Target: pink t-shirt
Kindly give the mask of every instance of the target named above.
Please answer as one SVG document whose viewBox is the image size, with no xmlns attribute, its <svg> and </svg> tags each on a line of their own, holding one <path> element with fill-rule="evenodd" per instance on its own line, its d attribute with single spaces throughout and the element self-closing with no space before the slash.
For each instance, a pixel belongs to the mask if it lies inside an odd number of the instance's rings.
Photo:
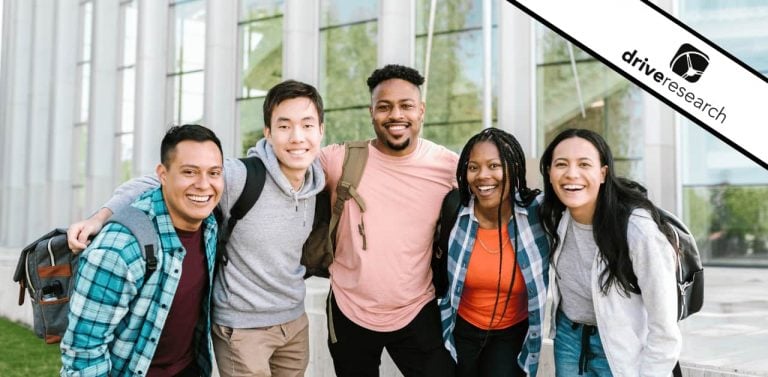
<svg viewBox="0 0 768 377">
<path fill-rule="evenodd" d="M 358 190 L 367 207 L 363 217 L 368 249 L 363 250 L 363 241 L 358 228 L 361 221 L 361 211 L 353 199 L 347 201 L 338 225 L 335 261 L 330 267 L 332 290 L 339 308 L 349 319 L 361 326 L 374 331 L 394 331 L 402 328 L 414 318 L 425 304 L 434 298 L 430 266 L 432 238 L 443 198 L 452 187 L 456 187 L 455 173 L 458 157 L 456 153 L 425 139 L 419 139 L 416 150 L 408 156 L 395 157 L 384 154 L 369 145 L 369 156 Z M 335 202 L 335 188 L 341 175 L 345 146 L 336 144 L 323 148 L 320 157 L 326 176 L 326 183 Z"/>
</svg>

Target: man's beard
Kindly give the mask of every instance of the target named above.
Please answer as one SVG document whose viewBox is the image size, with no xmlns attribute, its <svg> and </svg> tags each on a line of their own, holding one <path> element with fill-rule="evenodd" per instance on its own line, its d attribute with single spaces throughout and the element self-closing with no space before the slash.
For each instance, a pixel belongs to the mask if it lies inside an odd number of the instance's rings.
<svg viewBox="0 0 768 377">
<path fill-rule="evenodd" d="M 386 140 L 386 143 L 389 148 L 395 151 L 401 151 L 407 148 L 410 144 L 410 138 L 409 138 L 400 144 L 395 144 L 388 140 Z"/>
</svg>

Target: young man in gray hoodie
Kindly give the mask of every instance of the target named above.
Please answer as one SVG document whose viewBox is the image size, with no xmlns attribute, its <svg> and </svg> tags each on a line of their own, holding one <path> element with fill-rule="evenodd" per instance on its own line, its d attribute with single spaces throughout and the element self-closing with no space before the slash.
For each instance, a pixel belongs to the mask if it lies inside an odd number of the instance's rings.
<svg viewBox="0 0 768 377">
<path fill-rule="evenodd" d="M 221 376 L 245 375 L 254 376 L 303 376 L 309 361 L 309 337 L 308 320 L 304 308 L 305 286 L 303 278 L 305 270 L 300 261 L 302 246 L 312 230 L 316 194 L 323 190 L 325 183 L 322 169 L 316 159 L 324 130 L 322 98 L 313 86 L 289 79 L 271 88 L 264 101 L 264 138 L 246 152 L 248 156 L 257 156 L 263 161 L 267 171 L 265 184 L 259 199 L 248 213 L 237 223 L 226 246 L 229 262 L 218 267 L 213 289 L 212 327 L 214 351 Z M 144 176 L 121 185 L 110 200 L 92 218 L 73 224 L 68 231 L 69 244 L 73 249 L 83 249 L 87 244 L 87 237 L 98 232 L 115 208 L 130 202 L 141 193 L 160 184 L 154 177 Z M 245 187 L 246 167 L 239 159 L 227 158 L 224 162 L 225 186 L 220 205 L 226 221 L 233 205 Z"/>
</svg>

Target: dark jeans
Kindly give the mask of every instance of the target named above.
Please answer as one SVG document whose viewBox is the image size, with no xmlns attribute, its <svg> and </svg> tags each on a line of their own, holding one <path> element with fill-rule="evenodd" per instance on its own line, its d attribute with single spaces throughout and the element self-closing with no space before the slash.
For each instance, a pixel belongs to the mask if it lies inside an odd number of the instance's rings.
<svg viewBox="0 0 768 377">
<path fill-rule="evenodd" d="M 527 319 L 505 329 L 488 331 L 474 326 L 459 316 L 457 316 L 455 328 L 453 332 L 458 359 L 457 372 L 457 377 L 499 377 L 516 376 L 525 377 L 526 375 L 518 364 L 517 359 L 522 347 L 528 328 L 528 323 Z"/>
<path fill-rule="evenodd" d="M 332 344 L 328 339 L 329 350 L 333 360 L 335 372 L 338 377 L 347 377 L 378 376 L 382 352 L 385 347 L 401 373 L 406 377 L 451 377 L 455 375 L 455 365 L 450 355 L 443 345 L 439 310 L 434 300 L 425 305 L 413 320 L 403 328 L 392 332 L 377 332 L 362 327 L 349 320 L 339 309 L 334 299 L 330 299 L 337 342 Z"/>
</svg>

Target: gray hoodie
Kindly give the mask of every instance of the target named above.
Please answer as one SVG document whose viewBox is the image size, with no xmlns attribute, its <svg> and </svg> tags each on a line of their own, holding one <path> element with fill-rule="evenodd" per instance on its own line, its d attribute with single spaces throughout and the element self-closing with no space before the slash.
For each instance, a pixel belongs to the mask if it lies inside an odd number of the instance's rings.
<svg viewBox="0 0 768 377">
<path fill-rule="evenodd" d="M 294 192 L 286 177 L 282 173 L 272 146 L 263 139 L 249 149 L 247 155 L 260 157 L 266 166 L 267 172 L 264 188 L 258 200 L 247 214 L 236 224 L 227 246 L 229 261 L 226 266 L 219 266 L 214 283 L 212 309 L 213 320 L 216 324 L 234 328 L 252 328 L 276 325 L 296 319 L 304 313 L 305 284 L 303 278 L 305 270 L 300 261 L 302 247 L 312 228 L 316 194 L 323 190 L 325 184 L 323 172 L 318 160 L 314 161 L 307 171 L 304 184 L 298 192 Z M 225 186 L 220 205 L 227 220 L 231 208 L 244 189 L 246 177 L 246 169 L 243 163 L 237 159 L 226 158 L 224 162 Z M 112 210 L 127 203 L 150 187 L 156 187 L 160 184 L 154 176 L 146 176 L 128 182 L 118 187 L 113 198 L 104 206 Z"/>
</svg>

